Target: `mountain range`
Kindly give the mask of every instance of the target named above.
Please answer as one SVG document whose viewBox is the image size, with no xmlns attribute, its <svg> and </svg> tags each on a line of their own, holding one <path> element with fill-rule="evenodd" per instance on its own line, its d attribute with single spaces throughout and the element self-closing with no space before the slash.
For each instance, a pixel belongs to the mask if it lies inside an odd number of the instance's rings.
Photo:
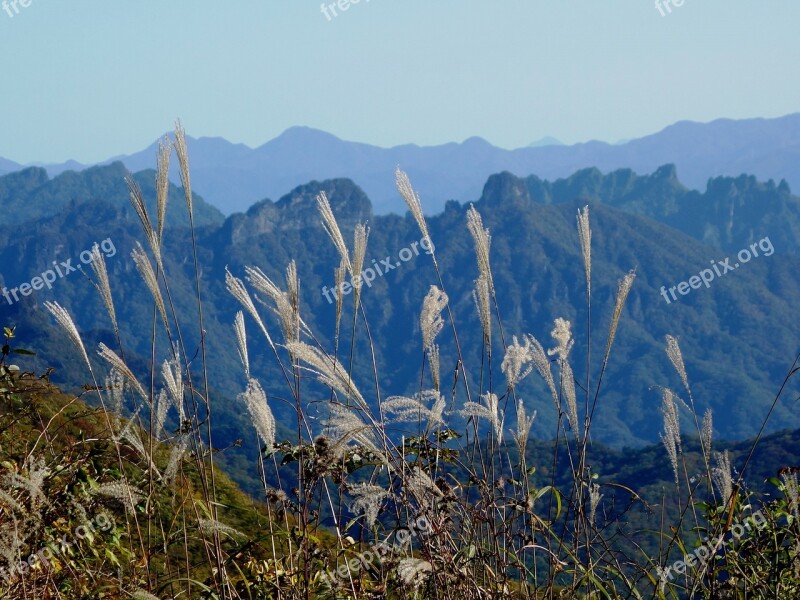
<svg viewBox="0 0 800 600">
<path fill-rule="evenodd" d="M 550 335 L 555 317 L 570 319 L 577 342 L 571 356 L 578 381 L 585 381 L 586 311 L 583 266 L 575 221 L 578 208 L 589 205 L 593 232 L 591 382 L 596 382 L 619 279 L 632 268 L 637 277 L 624 310 L 598 400 L 596 439 L 617 448 L 656 442 L 662 425 L 657 415 L 661 386 L 682 387 L 664 352 L 664 335 L 679 337 L 698 410 L 713 409 L 717 436 L 733 440 L 755 435 L 794 357 L 800 333 L 796 312 L 800 202 L 785 182 L 762 182 L 751 176 L 713 178 L 703 193 L 682 186 L 675 165 L 665 165 L 644 176 L 625 168 L 605 175 L 591 168 L 554 181 L 502 172 L 489 177 L 475 206 L 492 234 L 491 261 L 503 330 L 495 322 L 492 349 L 498 387 L 503 336 L 534 334 L 546 348 L 553 345 Z M 247 265 L 254 265 L 279 282 L 288 263 L 295 259 L 301 283 L 301 313 L 323 347 L 332 348 L 336 305 L 327 302 L 324 290 L 333 288 L 338 257 L 320 223 L 314 197 L 325 190 L 346 237 L 358 221 L 370 223 L 366 265 L 387 261 L 395 267 L 375 280 L 363 297 L 383 395 L 409 393 L 419 386 L 421 358 L 419 312 L 425 292 L 438 281 L 429 254 L 418 251 L 421 234 L 410 215 L 376 215 L 366 193 L 351 180 L 341 178 L 299 186 L 276 201 L 266 199 L 227 219 L 197 198 L 194 203 L 207 213 L 196 229 L 208 352 L 214 362 L 209 381 L 223 406 L 234 406 L 244 381 L 231 337 L 231 324 L 238 306 L 225 289 L 225 268 L 241 278 Z M 143 240 L 139 220 L 127 204 L 123 165 L 118 163 L 50 179 L 39 169 L 0 177 L 0 202 L 9 218 L 0 227 L 0 286 L 12 288 L 31 281 L 54 261 L 77 256 L 98 240 L 112 240 L 116 251 L 106 260 L 129 364 L 147 380 L 153 313 L 152 301 L 129 255 L 137 240 Z M 0 323 L 17 326 L 22 344 L 37 351 L 37 368 L 55 367 L 54 381 L 77 387 L 88 380 L 80 360 L 40 303 L 53 298 L 71 311 L 89 349 L 101 342 L 116 346 L 116 338 L 95 289 L 82 275 L 73 274 L 14 303 L 0 301 Z M 481 390 L 482 333 L 471 294 L 478 273 L 466 222 L 467 205 L 450 200 L 440 213 L 429 216 L 429 229 L 461 339 L 472 390 Z M 187 348 L 198 348 L 190 238 L 181 191 L 172 187 L 168 212 L 176 222 L 165 230 L 164 253 L 174 311 L 185 323 L 183 334 Z M 762 254 L 710 283 L 667 302 L 662 289 L 673 287 L 755 244 Z M 557 418 L 543 383 L 532 374 L 517 391 L 538 414 L 533 435 L 548 439 Z M 274 395 L 282 380 L 270 353 L 251 322 L 251 362 Z M 363 328 L 355 327 L 353 379 L 368 390 L 372 379 L 370 339 Z M 766 431 L 800 426 L 790 382 L 786 397 L 776 407 Z M 216 417 L 220 445 L 233 442 L 245 427 L 241 410 L 232 407 Z M 456 369 L 455 346 L 444 333 L 441 342 L 443 380 L 452 381 Z M 144 190 L 152 190 L 153 171 L 135 175 Z M 279 402 L 274 410 L 290 424 L 291 411 Z M 350 326 L 344 326 L 340 348 L 350 348 Z M 269 328 L 279 340 L 277 321 L 265 312 Z M 72 198 L 68 203 L 47 205 L 45 198 Z M 157 350 L 163 354 L 169 342 L 157 336 Z M 346 305 L 352 319 L 352 295 Z"/>
<path fill-rule="evenodd" d="M 772 119 L 718 120 L 708 123 L 678 122 L 654 134 L 617 144 L 593 141 L 566 146 L 549 137 L 528 147 L 511 150 L 501 149 L 476 136 L 461 142 L 426 147 L 410 144 L 387 148 L 340 139 L 326 132 L 297 126 L 255 149 L 220 138 L 188 138 L 194 189 L 225 215 L 244 211 L 260 199 L 280 197 L 285 191 L 311 181 L 345 177 L 357 182 L 371 200 L 376 214 L 402 213 L 406 210 L 387 174 L 399 165 L 410 174 L 423 193 L 426 209 L 431 215 L 440 212 L 448 199 L 464 202 L 479 200 L 483 184 L 490 175 L 506 170 L 522 177 L 531 174 L 547 179 L 565 178 L 580 169 L 593 167 L 605 172 L 627 167 L 644 174 L 668 163 L 675 164 L 686 187 L 702 191 L 710 178 L 748 173 L 762 180 L 786 180 L 791 187 L 800 190 L 800 113 Z M 156 143 L 135 154 L 113 157 L 99 164 L 121 163 L 133 173 L 155 167 Z M 44 166 L 50 176 L 87 167 L 74 161 Z M 19 171 L 23 166 L 0 157 L 0 174 Z M 179 182 L 177 171 L 173 170 L 173 181 Z"/>
</svg>

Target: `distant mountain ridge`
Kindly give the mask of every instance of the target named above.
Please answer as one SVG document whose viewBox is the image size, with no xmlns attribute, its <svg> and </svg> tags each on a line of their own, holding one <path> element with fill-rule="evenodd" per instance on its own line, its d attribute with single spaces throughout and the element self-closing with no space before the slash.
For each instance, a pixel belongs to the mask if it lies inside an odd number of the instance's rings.
<svg viewBox="0 0 800 600">
<path fill-rule="evenodd" d="M 653 134 L 617 145 L 594 141 L 567 146 L 551 144 L 508 150 L 498 148 L 475 136 L 462 142 L 425 147 L 409 144 L 386 148 L 342 140 L 328 133 L 304 127 L 292 127 L 274 139 L 254 149 L 216 137 L 188 138 L 195 190 L 226 215 L 245 211 L 262 198 L 278 198 L 286 191 L 312 180 L 347 178 L 357 182 L 372 201 L 376 214 L 404 213 L 405 207 L 392 185 L 391 174 L 398 164 L 412 176 L 431 215 L 441 210 L 447 200 L 474 201 L 480 197 L 483 184 L 490 175 L 506 170 L 519 176 L 535 175 L 543 179 L 565 178 L 584 168 L 596 168 L 604 172 L 625 168 L 648 173 L 669 162 L 675 165 L 684 185 L 701 191 L 710 177 L 750 174 L 761 180 L 784 180 L 794 189 L 800 189 L 800 113 L 772 119 L 716 120 L 709 123 L 679 122 Z M 102 164 L 119 161 L 134 172 L 155 167 L 156 143 L 138 153 L 110 158 Z M 45 166 L 51 176 L 82 166 L 72 161 L 63 164 Z M 21 165 L 0 159 L 0 174 L 21 169 Z M 180 181 L 175 170 L 172 181 Z"/>
</svg>

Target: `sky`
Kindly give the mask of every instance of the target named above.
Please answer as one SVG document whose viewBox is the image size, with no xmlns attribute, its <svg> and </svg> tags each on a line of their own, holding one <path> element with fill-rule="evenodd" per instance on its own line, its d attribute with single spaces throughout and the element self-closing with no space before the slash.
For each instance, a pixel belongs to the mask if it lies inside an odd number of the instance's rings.
<svg viewBox="0 0 800 600">
<path fill-rule="evenodd" d="M 800 45 L 797 41 L 800 1 L 688 0 L 659 9 L 653 0 L 363 0 L 343 10 L 329 0 L 324 13 L 320 0 L 31 0 L 0 0 L 0 156 L 20 163 L 74 160 L 89 163 L 144 149 L 181 119 L 190 136 L 220 136 L 255 148 L 296 125 L 316 127 L 345 139 L 387 147 L 407 143 L 434 145 L 479 136 L 500 147 L 515 149 L 549 135 L 569 144 L 596 139 L 612 142 L 648 135 L 680 120 L 709 121 L 719 118 L 777 117 L 800 110 Z"/>
</svg>

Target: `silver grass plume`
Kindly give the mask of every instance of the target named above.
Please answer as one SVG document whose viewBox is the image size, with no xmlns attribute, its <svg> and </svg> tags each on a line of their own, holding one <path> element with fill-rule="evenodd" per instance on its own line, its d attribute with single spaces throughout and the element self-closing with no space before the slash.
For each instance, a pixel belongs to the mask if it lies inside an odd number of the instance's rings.
<svg viewBox="0 0 800 600">
<path fill-rule="evenodd" d="M 524 456 L 529 434 L 536 417 L 536 411 L 529 417 L 527 417 L 526 411 L 522 400 L 518 400 L 516 412 L 517 422 L 516 431 L 509 430 L 518 448 L 520 456 Z"/>
<path fill-rule="evenodd" d="M 345 261 L 341 259 L 339 267 L 335 271 L 335 279 L 336 289 L 340 293 L 335 294 L 336 300 L 336 337 L 338 340 L 340 329 L 341 319 L 343 312 L 343 294 L 341 293 L 342 285 L 344 284 L 347 272 L 347 266 Z"/>
<path fill-rule="evenodd" d="M 703 452 L 707 455 L 711 452 L 711 446 L 713 429 L 712 418 L 712 411 L 709 407 L 705 412 L 703 417 L 701 433 L 701 439 L 703 446 Z"/>
<path fill-rule="evenodd" d="M 254 319 L 261 329 L 271 348 L 275 351 L 275 346 L 261 318 L 256 309 L 254 304 L 242 281 L 231 274 L 226 267 L 226 286 L 228 290 L 242 305 L 245 309 Z"/>
<path fill-rule="evenodd" d="M 182 371 L 180 361 L 180 355 L 178 353 L 170 360 L 165 360 L 162 364 L 162 378 L 166 387 L 170 397 L 179 414 L 180 423 L 182 424 L 185 419 L 185 415 L 183 403 L 184 393 L 184 387 L 182 377 Z"/>
<path fill-rule="evenodd" d="M 796 472 L 786 472 L 781 475 L 785 494 L 786 494 L 789 505 L 790 512 L 797 518 L 800 516 L 798 513 L 798 502 L 800 494 L 800 490 L 798 488 L 798 477 Z"/>
<path fill-rule="evenodd" d="M 473 296 L 480 319 L 483 333 L 483 340 L 491 354 L 491 314 L 490 291 L 490 282 L 482 272 L 479 277 L 475 282 L 475 288 L 473 292 Z"/>
<path fill-rule="evenodd" d="M 382 406 L 386 413 L 394 415 L 392 420 L 399 422 L 411 422 L 426 418 L 429 429 L 437 425 L 444 425 L 443 414 L 446 402 L 443 396 L 436 390 L 422 390 L 411 397 L 399 396 L 392 396 L 386 399 Z M 432 408 L 427 408 L 430 403 Z"/>
<path fill-rule="evenodd" d="M 130 253 L 136 267 L 152 296 L 166 329 L 169 330 L 168 320 L 165 306 L 156 275 L 148 258 L 140 243 L 137 241 L 135 249 Z"/>
<path fill-rule="evenodd" d="M 322 351 L 303 342 L 289 342 L 286 346 L 291 355 L 308 364 L 307 370 L 315 375 L 322 384 L 340 393 L 346 398 L 354 398 L 360 407 L 365 408 L 366 404 L 361 394 L 353 383 L 351 378 L 344 366 L 335 358 Z"/>
<path fill-rule="evenodd" d="M 316 198 L 318 209 L 322 218 L 322 225 L 339 253 L 342 261 L 346 264 L 349 271 L 354 276 L 348 250 L 330 205 L 330 203 L 325 192 L 321 191 Z"/>
<path fill-rule="evenodd" d="M 95 243 L 92 248 L 92 256 L 91 267 L 94 272 L 97 279 L 95 286 L 100 293 L 107 311 L 114 327 L 115 333 L 119 334 L 119 330 L 108 276 L 107 268 L 104 255 L 100 251 L 99 245 Z"/>
<path fill-rule="evenodd" d="M 188 443 L 185 435 L 181 435 L 178 442 L 171 447 L 168 462 L 163 475 L 164 480 L 168 482 L 174 480 L 179 468 L 181 459 L 182 459 L 188 447 Z"/>
<path fill-rule="evenodd" d="M 276 433 L 276 423 L 272 412 L 268 405 L 266 394 L 258 381 L 250 378 L 246 390 L 237 397 L 244 402 L 250 414 L 252 423 L 263 442 L 265 447 L 269 450 L 273 449 Z"/>
<path fill-rule="evenodd" d="M 185 132 L 179 120 L 175 129 L 175 148 L 179 163 L 182 184 L 184 191 L 187 208 L 191 219 L 193 212 L 192 192 L 189 167 L 188 152 L 185 136 Z"/>
<path fill-rule="evenodd" d="M 428 360 L 431 371 L 431 377 L 434 389 L 438 392 L 441 391 L 440 364 L 440 359 L 439 346 L 436 344 L 432 344 L 428 349 Z"/>
<path fill-rule="evenodd" d="M 437 335 L 441 332 L 444 326 L 444 321 L 441 315 L 443 309 L 447 306 L 448 300 L 447 294 L 436 286 L 432 285 L 423 301 L 422 311 L 420 317 L 420 324 L 424 349 L 429 348 L 432 344 Z"/>
<path fill-rule="evenodd" d="M 292 302 L 288 293 L 282 290 L 268 277 L 259 268 L 245 267 L 248 280 L 254 288 L 268 297 L 275 305 L 274 311 L 278 316 L 285 342 L 297 341 L 299 337 L 299 314 L 296 303 Z M 296 268 L 293 260 L 287 268 L 287 282 L 291 279 L 295 294 L 295 301 L 297 298 L 297 289 Z"/>
<path fill-rule="evenodd" d="M 130 200 L 132 205 L 140 220 L 141 224 L 158 266 L 163 273 L 163 266 L 160 243 L 153 228 L 147 211 L 146 206 L 142 192 L 138 184 L 131 174 L 125 177 L 130 193 Z"/>
<path fill-rule="evenodd" d="M 166 419 L 171 403 L 172 405 L 171 399 L 165 390 L 161 389 L 157 397 L 155 416 L 154 431 L 156 439 L 161 439 L 166 436 L 165 427 Z"/>
<path fill-rule="evenodd" d="M 547 384 L 553 398 L 556 409 L 560 414 L 561 407 L 551 368 L 551 364 L 545 353 L 544 349 L 539 341 L 532 335 L 525 335 L 525 347 L 530 359 L 536 367 L 537 371 Z"/>
<path fill-rule="evenodd" d="M 121 358 L 111 349 L 101 342 L 99 345 L 98 355 L 102 358 L 127 379 L 132 388 L 138 393 L 143 400 L 149 401 L 148 395 L 145 391 L 132 372 Z"/>
<path fill-rule="evenodd" d="M 571 331 L 571 322 L 565 319 L 559 317 L 554 320 L 554 326 L 551 331 L 551 335 L 558 345 L 546 352 L 550 356 L 557 356 L 560 361 L 568 361 L 568 356 L 574 344 Z"/>
<path fill-rule="evenodd" d="M 560 363 L 561 381 L 562 387 L 567 405 L 567 418 L 571 429 L 577 436 L 578 432 L 578 420 L 577 411 L 576 394 L 573 371 L 568 361 L 563 361 Z"/>
<path fill-rule="evenodd" d="M 579 210 L 577 217 L 577 226 L 583 258 L 587 287 L 587 293 L 591 295 L 591 232 L 589 218 L 589 208 L 588 205 L 584 207 L 583 211 Z"/>
<path fill-rule="evenodd" d="M 503 435 L 503 421 L 504 415 L 499 409 L 499 401 L 497 395 L 493 393 L 487 393 L 480 396 L 486 406 L 471 401 L 465 402 L 463 409 L 459 413 L 466 417 L 485 418 L 490 422 L 493 428 L 498 443 L 502 443 Z"/>
<path fill-rule="evenodd" d="M 380 453 L 372 427 L 363 422 L 359 416 L 351 409 L 339 403 L 328 404 L 330 413 L 324 424 L 327 435 L 331 438 L 334 455 L 341 456 L 351 441 L 363 446 L 378 454 Z"/>
<path fill-rule="evenodd" d="M 369 228 L 365 225 L 360 223 L 356 225 L 354 233 L 353 260 L 353 281 L 354 299 L 355 311 L 359 306 L 363 283 L 361 275 L 363 267 L 369 232 Z"/>
<path fill-rule="evenodd" d="M 589 514 L 589 521 L 593 524 L 595 523 L 596 511 L 603 496 L 600 492 L 600 485 L 593 483 L 589 483 L 589 505 L 590 509 Z"/>
<path fill-rule="evenodd" d="M 50 312 L 59 324 L 65 331 L 70 339 L 76 347 L 83 358 L 90 372 L 92 371 L 86 351 L 79 333 L 72 319 L 67 311 L 60 305 L 56 302 L 45 301 L 44 304 L 45 308 Z"/>
<path fill-rule="evenodd" d="M 216 533 L 228 535 L 230 537 L 247 537 L 245 534 L 238 530 L 219 521 L 212 519 L 202 519 L 198 519 L 198 526 L 199 530 L 207 535 L 212 535 Z"/>
<path fill-rule="evenodd" d="M 103 496 L 112 498 L 120 502 L 125 507 L 128 512 L 134 512 L 136 504 L 146 497 L 145 493 L 129 484 L 125 479 L 103 484 L 95 490 L 95 493 Z"/>
<path fill-rule="evenodd" d="M 679 420 L 677 408 L 674 400 L 676 396 L 669 390 L 664 388 L 661 410 L 664 422 L 664 432 L 660 436 L 669 457 L 673 469 L 676 485 L 678 482 L 678 457 L 681 452 L 681 442 Z"/>
<path fill-rule="evenodd" d="M 605 351 L 604 358 L 604 363 L 608 360 L 613 342 L 615 338 L 622 310 L 624 306 L 636 275 L 634 271 L 630 271 L 623 277 L 618 286 L 615 301 L 615 305 Z"/>
<path fill-rule="evenodd" d="M 729 452 L 726 449 L 723 453 L 715 452 L 714 455 L 716 463 L 716 467 L 711 470 L 712 479 L 723 498 L 726 503 L 730 501 L 733 491 L 733 486 L 732 475 Z"/>
<path fill-rule="evenodd" d="M 112 413 L 111 417 L 114 430 L 119 429 L 121 424 L 120 419 L 123 407 L 124 387 L 124 377 L 116 369 L 111 369 L 105 379 L 105 390 L 109 399 L 109 403 Z"/>
<path fill-rule="evenodd" d="M 131 598 L 133 600 L 160 600 L 158 597 L 142 589 L 137 589 L 132 593 Z"/>
<path fill-rule="evenodd" d="M 485 280 L 488 287 L 488 292 L 494 295 L 494 288 L 490 265 L 490 253 L 491 237 L 488 229 L 483 227 L 482 219 L 480 213 L 471 205 L 467 212 L 467 226 L 473 238 L 474 242 L 476 257 L 480 276 Z"/>
<path fill-rule="evenodd" d="M 287 288 L 286 295 L 288 299 L 291 311 L 292 332 L 296 335 L 296 339 L 299 339 L 299 334 L 301 322 L 300 313 L 300 284 L 295 260 L 291 260 L 287 266 L 286 271 L 286 280 Z"/>
<path fill-rule="evenodd" d="M 347 485 L 347 492 L 355 498 L 350 507 L 354 513 L 362 513 L 366 520 L 366 524 L 368 528 L 372 528 L 376 521 L 380 507 L 384 499 L 389 496 L 389 492 L 381 486 L 365 483 L 357 483 L 359 484 Z"/>
<path fill-rule="evenodd" d="M 246 378 L 250 379 L 250 368 L 245 325 L 244 318 L 244 313 L 238 310 L 234 322 L 234 328 L 237 345 L 237 349 L 239 356 L 244 368 Z"/>
<path fill-rule="evenodd" d="M 145 448 L 133 419 L 137 415 L 138 411 L 131 420 L 129 420 L 126 426 L 122 431 L 119 436 L 120 439 L 127 440 L 137 453 L 151 465 L 152 463 L 150 456 Z"/>
<path fill-rule="evenodd" d="M 429 247 L 431 239 L 428 230 L 426 221 L 423 213 L 419 196 L 414 190 L 407 174 L 398 167 L 395 172 L 396 186 L 398 191 L 403 198 L 418 226 L 425 240 L 427 240 Z"/>
<path fill-rule="evenodd" d="M 415 465 L 411 474 L 406 477 L 404 484 L 405 488 L 416 500 L 422 512 L 435 508 L 435 504 L 438 499 L 443 497 L 443 493 L 423 470 Z"/>
<path fill-rule="evenodd" d="M 532 363 L 531 346 L 531 340 L 527 337 L 523 337 L 524 345 L 519 343 L 517 336 L 512 336 L 512 343 L 507 346 L 503 360 L 501 364 L 501 371 L 505 374 L 508 389 L 513 390 L 517 384 L 532 372 L 533 366 L 528 363 Z"/>
<path fill-rule="evenodd" d="M 690 393 L 689 385 L 681 350 L 677 339 L 670 335 L 666 335 L 666 352 L 668 357 L 679 375 L 684 386 L 688 393 Z"/>
<path fill-rule="evenodd" d="M 171 151 L 172 145 L 168 138 L 163 138 L 159 143 L 157 158 L 156 181 L 157 217 L 157 236 L 160 243 L 163 238 L 163 230 L 165 222 L 168 197 L 170 183 L 169 178 L 169 171 Z"/>
<path fill-rule="evenodd" d="M 432 565 L 428 562 L 424 560 L 416 558 L 405 558 L 400 560 L 396 569 L 399 579 L 407 586 L 414 588 L 418 588 L 426 581 L 433 569 Z"/>
</svg>

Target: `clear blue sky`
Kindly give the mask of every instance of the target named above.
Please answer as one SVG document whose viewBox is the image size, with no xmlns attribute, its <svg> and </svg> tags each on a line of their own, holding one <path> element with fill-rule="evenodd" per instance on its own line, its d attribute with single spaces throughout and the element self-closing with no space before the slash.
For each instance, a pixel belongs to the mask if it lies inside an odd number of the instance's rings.
<svg viewBox="0 0 800 600">
<path fill-rule="evenodd" d="M 320 8 L 319 0 L 32 0 L 12 18 L 0 9 L 0 156 L 20 162 L 77 160 L 90 162 L 143 149 L 181 117 L 190 136 L 219 136 L 254 147 L 296 124 L 323 129 L 343 138 L 388 146 L 410 142 L 427 145 L 480 136 L 501 147 L 519 147 L 549 134 L 570 144 L 595 138 L 611 142 L 652 133 L 675 121 L 777 116 L 800 111 L 800 47 L 797 30 L 800 19 L 800 1 L 686 0 L 663 18 L 651 0 L 363 0 L 328 20 Z"/>
</svg>

